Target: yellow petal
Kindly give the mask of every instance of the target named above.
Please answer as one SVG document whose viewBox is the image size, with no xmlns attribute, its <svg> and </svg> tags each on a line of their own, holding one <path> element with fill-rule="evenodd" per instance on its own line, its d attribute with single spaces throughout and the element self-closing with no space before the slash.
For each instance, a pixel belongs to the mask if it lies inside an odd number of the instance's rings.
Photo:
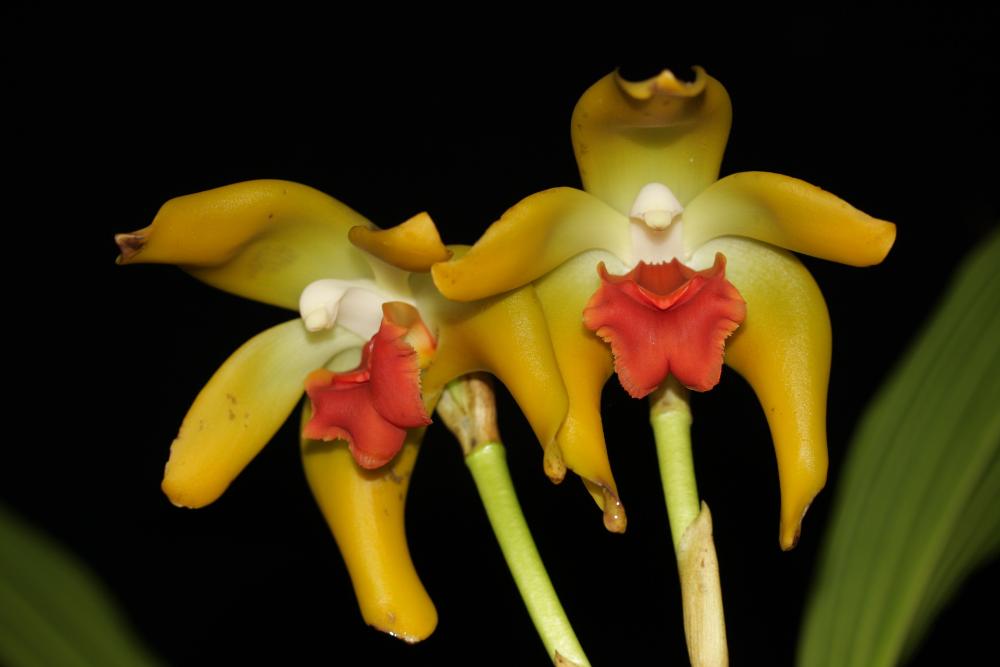
<svg viewBox="0 0 1000 667">
<path fill-rule="evenodd" d="M 568 412 L 555 440 L 567 467 L 579 475 L 604 513 L 604 522 L 607 529 L 617 533 L 625 530 L 626 520 L 608 458 L 600 410 L 602 388 L 613 372 L 612 357 L 608 346 L 584 326 L 582 314 L 587 301 L 598 288 L 600 281 L 596 268 L 597 262 L 610 259 L 604 253 L 590 252 L 574 258 L 535 283 L 535 288 L 544 310 L 557 360 L 568 396 Z"/>
<path fill-rule="evenodd" d="M 757 242 L 738 238 L 725 238 L 708 243 L 696 253 L 695 264 L 710 262 L 716 252 L 723 252 L 727 259 L 726 277 L 737 287 L 747 304 L 746 320 L 726 343 L 726 363 L 744 377 L 756 392 L 768 420 L 776 452 L 781 495 L 780 543 L 783 549 L 791 549 L 797 541 L 803 517 L 814 497 L 825 485 L 828 463 L 826 437 L 826 406 L 831 353 L 831 330 L 826 304 L 813 278 L 801 263 L 791 254 Z"/>
<path fill-rule="evenodd" d="M 375 628 L 411 643 L 426 639 L 437 626 L 437 612 L 416 572 L 409 553 L 404 524 L 405 500 L 424 429 L 416 429 L 409 432 L 403 448 L 390 464 L 375 470 L 366 470 L 357 465 L 344 441 L 323 442 L 303 439 L 301 451 L 307 479 L 313 494 L 336 540 L 349 572 L 364 621 Z M 309 405 L 305 404 L 302 425 L 308 420 Z"/>
<path fill-rule="evenodd" d="M 768 172 L 746 172 L 731 175 L 715 183 L 692 201 L 683 213 L 685 247 L 694 249 L 711 239 L 727 235 L 745 236 L 794 251 L 854 266 L 866 266 L 879 263 L 884 259 L 895 239 L 895 225 L 869 216 L 828 192 L 801 180 Z"/>
<path fill-rule="evenodd" d="M 642 82 L 626 82 L 616 73 L 606 76 L 586 91 L 577 104 L 572 117 L 573 146 L 585 189 L 626 215 L 641 187 L 652 182 L 665 183 L 684 206 L 717 178 L 731 123 L 731 107 L 728 95 L 722 85 L 699 68 L 695 68 L 696 80 L 690 83 L 680 82 L 668 71 Z"/>
<path fill-rule="evenodd" d="M 422 315 L 428 319 L 438 338 L 438 347 L 431 364 L 422 376 L 422 390 L 428 410 L 435 404 L 440 393 L 448 382 L 469 372 L 480 370 L 493 374 L 507 387 L 530 423 L 539 441 L 550 457 L 556 453 L 549 449 L 566 414 L 567 404 L 566 394 L 552 347 L 545 318 L 532 286 L 526 286 L 499 296 L 469 303 L 449 301 L 441 296 L 427 274 L 414 274 L 411 284 Z M 561 459 L 547 460 L 547 473 L 557 476 Z M 465 250 L 453 246 L 457 256 Z"/>
<path fill-rule="evenodd" d="M 204 282 L 237 295 L 296 310 L 300 293 L 309 283 L 322 278 L 371 278 L 373 274 L 361 252 L 348 242 L 348 231 L 355 226 L 371 226 L 366 219 L 338 201 L 312 188 L 291 182 L 275 180 L 258 180 L 235 184 L 173 199 L 164 204 L 150 226 L 130 234 L 120 234 L 116 238 L 122 250 L 118 263 L 166 263 L 177 264 Z"/>
<path fill-rule="evenodd" d="M 231 482 L 268 442 L 282 425 L 301 396 L 306 375 L 346 348 L 360 346 L 361 338 L 340 328 L 317 333 L 308 333 L 300 320 L 292 320 L 261 333 L 240 347 L 218 370 L 199 394 L 186 416 L 172 445 L 162 485 L 163 490 L 174 504 L 189 507 L 201 507 L 216 500 Z"/>
<path fill-rule="evenodd" d="M 404 270 L 418 272 L 427 272 L 434 263 L 446 261 L 451 254 L 444 245 L 430 216 L 423 212 L 396 226 L 385 230 L 371 229 L 365 226 L 353 227 L 349 233 L 350 241 L 356 246 L 385 262 Z"/>
<path fill-rule="evenodd" d="M 591 195 L 571 188 L 555 188 L 529 196 L 518 203 L 493 224 L 464 256 L 434 265 L 432 272 L 434 281 L 441 293 L 451 299 L 467 301 L 497 294 L 531 282 L 574 256 L 591 249 L 604 249 L 625 261 L 631 256 L 631 239 L 628 219 Z"/>
</svg>

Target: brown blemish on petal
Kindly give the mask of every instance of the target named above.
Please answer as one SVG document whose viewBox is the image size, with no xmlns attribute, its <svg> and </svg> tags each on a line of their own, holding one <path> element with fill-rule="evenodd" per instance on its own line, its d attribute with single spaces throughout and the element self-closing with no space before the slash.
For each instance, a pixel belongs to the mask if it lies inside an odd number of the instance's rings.
<svg viewBox="0 0 1000 667">
<path fill-rule="evenodd" d="M 116 264 L 125 264 L 130 262 L 142 249 L 145 245 L 148 237 L 145 229 L 130 233 L 121 233 L 115 235 L 115 241 L 119 248 L 120 254 L 116 260 Z"/>
<path fill-rule="evenodd" d="M 602 485 L 602 491 L 604 510 L 603 520 L 605 527 L 609 532 L 618 533 L 624 533 L 627 526 L 627 519 L 623 505 L 617 495 L 607 485 Z"/>
<path fill-rule="evenodd" d="M 296 250 L 286 245 L 270 244 L 264 244 L 248 255 L 247 263 L 248 267 L 248 274 L 252 279 L 264 274 L 275 273 L 294 263 L 298 254 Z"/>
<path fill-rule="evenodd" d="M 562 451 L 557 442 L 554 440 L 545 447 L 543 458 L 543 468 L 546 475 L 552 482 L 557 484 L 563 481 L 567 472 L 567 468 Z"/>
<path fill-rule="evenodd" d="M 795 548 L 799 542 L 803 520 L 811 505 L 811 503 L 805 506 L 797 524 L 795 527 L 794 534 L 789 537 L 785 533 L 784 529 L 780 530 L 779 541 L 783 551 L 789 551 Z"/>
</svg>

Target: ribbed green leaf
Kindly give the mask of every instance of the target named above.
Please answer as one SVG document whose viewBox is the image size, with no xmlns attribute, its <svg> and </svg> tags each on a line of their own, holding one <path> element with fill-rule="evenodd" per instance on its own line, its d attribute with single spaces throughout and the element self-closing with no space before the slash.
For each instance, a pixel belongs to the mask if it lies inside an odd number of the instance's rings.
<svg viewBox="0 0 1000 667">
<path fill-rule="evenodd" d="M 141 666 L 158 664 L 128 631 L 118 611 L 97 580 L 73 558 L 0 506 L 0 664 L 12 667 L 46 667 L 55 665 L 70 667 L 96 667 Z"/>
<path fill-rule="evenodd" d="M 925 330 L 870 405 L 851 446 L 826 537 L 818 579 L 810 599 L 799 647 L 799 664 L 803 667 L 862 665 L 874 667 L 896 665 L 919 646 L 919 641 L 932 619 L 973 569 L 1000 553 L 1000 233 L 996 233 L 965 261 L 946 297 Z"/>
</svg>

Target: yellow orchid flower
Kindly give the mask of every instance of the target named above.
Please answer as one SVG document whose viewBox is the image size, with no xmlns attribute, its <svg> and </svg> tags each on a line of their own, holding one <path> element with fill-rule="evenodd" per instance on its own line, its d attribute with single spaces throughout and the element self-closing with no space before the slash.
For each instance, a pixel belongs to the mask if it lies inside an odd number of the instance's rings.
<svg viewBox="0 0 1000 667">
<path fill-rule="evenodd" d="M 481 369 L 496 375 L 515 397 L 543 445 L 554 441 L 568 403 L 542 310 L 532 286 L 471 303 L 450 302 L 439 294 L 426 271 L 462 248 L 445 249 L 429 216 L 423 213 L 392 229 L 381 230 L 342 203 L 311 188 L 287 181 L 262 180 L 235 184 L 167 201 L 148 228 L 115 237 L 121 250 L 119 264 L 168 263 L 179 265 L 198 279 L 232 293 L 300 312 L 300 317 L 267 330 L 240 347 L 211 378 L 193 403 L 171 448 L 162 487 L 174 505 L 196 508 L 214 502 L 281 427 L 307 388 L 312 400 L 303 411 L 302 459 L 310 487 L 344 555 L 366 623 L 409 642 L 427 638 L 437 623 L 436 611 L 414 569 L 406 543 L 403 512 L 407 487 L 428 418 L 448 381 Z M 537 351 L 530 359 L 516 353 L 521 345 Z"/>
<path fill-rule="evenodd" d="M 459 300 L 479 299 L 534 283 L 545 313 L 569 401 L 568 412 L 555 440 L 567 466 L 582 475 L 600 503 L 602 488 L 618 496 L 608 465 L 599 410 L 601 389 L 614 368 L 632 396 L 645 396 L 670 376 L 699 391 L 717 383 L 725 344 L 725 363 L 744 376 L 756 392 L 768 420 L 776 451 L 781 491 L 780 545 L 787 550 L 795 545 L 804 513 L 827 479 L 825 411 L 831 351 L 830 324 L 825 302 L 809 272 L 788 250 L 856 266 L 875 265 L 886 256 L 896 236 L 893 224 L 866 215 L 833 195 L 800 180 L 765 172 L 738 173 L 717 180 L 731 121 L 731 105 L 724 86 L 697 67 L 693 81 L 681 81 L 668 70 L 646 81 L 628 82 L 614 72 L 599 81 L 581 97 L 572 116 L 572 141 L 585 190 L 558 187 L 524 198 L 493 224 L 467 254 L 432 266 L 433 281 L 447 298 Z"/>
</svg>

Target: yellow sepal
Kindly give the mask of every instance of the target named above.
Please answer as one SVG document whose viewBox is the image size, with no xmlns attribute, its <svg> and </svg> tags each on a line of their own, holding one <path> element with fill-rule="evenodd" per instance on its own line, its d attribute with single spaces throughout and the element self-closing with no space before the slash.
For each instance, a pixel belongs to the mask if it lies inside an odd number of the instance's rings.
<svg viewBox="0 0 1000 667">
<path fill-rule="evenodd" d="M 357 465 L 344 441 L 338 440 L 326 442 L 302 439 L 302 459 L 309 486 L 335 538 L 349 572 L 364 621 L 375 628 L 411 643 L 425 639 L 435 630 L 438 613 L 417 574 L 410 556 L 405 531 L 405 500 L 424 429 L 414 429 L 408 433 L 404 446 L 391 463 L 375 470 L 366 470 Z M 309 404 L 304 405 L 302 426 L 308 421 Z"/>
<path fill-rule="evenodd" d="M 579 190 L 563 187 L 542 191 L 520 201 L 489 227 L 483 235 L 465 255 L 433 266 L 432 274 L 439 291 L 450 299 L 465 301 L 483 298 L 522 286 L 538 278 L 578 254 L 593 249 L 604 249 L 626 262 L 631 254 L 631 239 L 628 219 L 592 195 Z"/>
<path fill-rule="evenodd" d="M 498 296 L 469 303 L 450 301 L 441 296 L 427 274 L 414 274 L 411 283 L 415 297 L 420 304 L 422 315 L 431 322 L 437 336 L 438 346 L 433 361 L 422 377 L 422 391 L 427 409 L 432 409 L 445 385 L 457 377 L 479 370 L 493 374 L 507 387 L 525 415 L 543 447 L 547 449 L 554 442 L 567 410 L 566 392 L 559 371 L 542 308 L 531 285 Z M 458 256 L 464 250 L 453 246 Z"/>
<path fill-rule="evenodd" d="M 580 476 L 598 505 L 604 512 L 604 522 L 607 529 L 614 532 L 624 532 L 626 524 L 625 514 L 611 470 L 606 447 L 600 410 L 602 388 L 614 370 L 610 348 L 583 325 L 582 313 L 588 300 L 598 288 L 600 281 L 596 268 L 598 261 L 611 259 L 602 253 L 590 252 L 570 260 L 535 283 L 535 289 L 542 304 L 559 367 L 568 396 L 568 411 L 564 422 L 557 435 L 556 443 L 567 467 Z"/>
<path fill-rule="evenodd" d="M 349 348 L 362 346 L 360 337 L 341 328 L 315 333 L 306 332 L 301 320 L 296 319 L 274 327 L 252 338 L 227 359 L 200 392 L 184 419 L 177 437 L 171 446 L 162 484 L 163 490 L 174 504 L 187 507 L 202 507 L 216 500 L 243 469 L 271 439 L 287 418 L 302 395 L 304 379 L 309 372 L 324 365 L 331 358 Z"/>
<path fill-rule="evenodd" d="M 689 83 L 677 80 L 668 70 L 643 82 L 626 82 L 616 72 L 604 77 L 586 91 L 576 105 L 572 119 L 573 146 L 585 189 L 627 216 L 638 191 L 647 183 L 658 182 L 668 186 L 684 206 L 717 178 L 731 123 L 731 104 L 724 87 L 700 68 L 695 68 L 696 80 Z"/>
<path fill-rule="evenodd" d="M 696 265 L 710 263 L 716 252 L 722 252 L 727 258 L 726 278 L 739 290 L 747 305 L 746 319 L 726 343 L 725 363 L 742 375 L 757 394 L 769 424 L 776 454 L 781 495 L 780 545 L 785 550 L 795 547 L 805 512 L 826 481 L 828 462 L 826 431 L 827 390 L 831 358 L 831 332 L 828 311 L 820 290 L 802 263 L 789 253 L 755 241 L 730 237 L 713 241 L 702 247 L 695 256 Z"/>
<path fill-rule="evenodd" d="M 256 180 L 231 185 L 173 199 L 164 204 L 150 226 L 129 234 L 119 234 L 116 238 L 122 251 L 118 259 L 120 264 L 147 263 L 167 263 L 179 265 L 200 280 L 234 294 L 296 311 L 301 291 L 313 281 L 324 278 L 355 279 L 372 277 L 373 273 L 361 252 L 348 241 L 348 231 L 355 226 L 372 226 L 365 218 L 340 202 L 314 189 L 295 183 L 277 180 Z"/>
<path fill-rule="evenodd" d="M 802 180 L 767 172 L 744 172 L 728 176 L 710 186 L 687 206 L 683 214 L 685 248 L 696 248 L 714 238 L 729 235 L 748 237 L 797 252 L 855 266 L 867 266 L 882 262 L 895 241 L 895 225 L 868 215 L 835 196 Z"/>
<path fill-rule="evenodd" d="M 427 272 L 434 263 L 446 261 L 451 255 L 443 243 L 431 218 L 425 211 L 396 226 L 383 230 L 360 226 L 352 228 L 348 233 L 351 243 L 381 260 L 398 268 L 414 272 Z"/>
</svg>

